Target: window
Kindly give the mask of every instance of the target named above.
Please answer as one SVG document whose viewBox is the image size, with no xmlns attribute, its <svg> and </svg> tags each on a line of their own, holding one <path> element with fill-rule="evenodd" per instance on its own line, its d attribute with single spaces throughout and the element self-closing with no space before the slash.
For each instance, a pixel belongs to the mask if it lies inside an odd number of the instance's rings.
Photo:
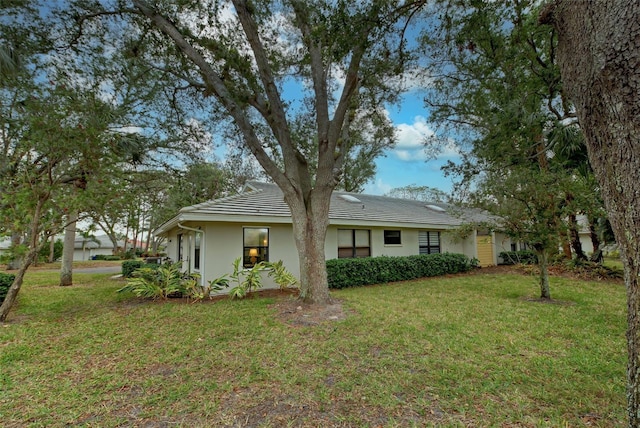
<svg viewBox="0 0 640 428">
<path fill-rule="evenodd" d="M 182 261 L 183 253 L 184 249 L 183 248 L 184 243 L 183 240 L 183 234 L 178 234 L 177 237 L 177 260 L 178 262 Z"/>
<path fill-rule="evenodd" d="M 368 257 L 371 255 L 370 246 L 370 230 L 348 229 L 338 229 L 338 258 L 353 258 Z"/>
<path fill-rule="evenodd" d="M 243 228 L 243 267 L 247 268 L 251 268 L 257 263 L 264 261 L 269 261 L 268 249 L 269 239 L 269 228 Z"/>
<path fill-rule="evenodd" d="M 399 230 L 384 230 L 384 244 L 387 245 L 400 245 L 401 243 L 401 231 Z"/>
<path fill-rule="evenodd" d="M 194 259 L 193 268 L 199 271 L 200 267 L 201 244 L 201 239 L 202 235 L 201 233 L 195 233 L 194 246 Z"/>
<path fill-rule="evenodd" d="M 441 252 L 440 243 L 440 232 L 428 231 L 419 231 L 419 254 L 432 254 Z"/>
</svg>

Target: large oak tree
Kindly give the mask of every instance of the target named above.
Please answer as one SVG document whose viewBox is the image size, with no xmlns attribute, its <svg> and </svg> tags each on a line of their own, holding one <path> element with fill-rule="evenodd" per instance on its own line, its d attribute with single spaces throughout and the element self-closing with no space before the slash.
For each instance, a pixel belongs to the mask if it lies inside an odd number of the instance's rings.
<svg viewBox="0 0 640 428">
<path fill-rule="evenodd" d="M 129 16 L 138 26 L 128 41 L 131 59 L 174 73 L 177 88 L 189 88 L 191 94 L 208 104 L 209 113 L 232 124 L 265 172 L 281 188 L 292 215 L 294 238 L 299 253 L 301 297 L 306 302 L 323 304 L 330 301 L 326 272 L 324 246 L 328 223 L 330 195 L 341 181 L 346 153 L 355 141 L 350 125 L 368 112 L 375 112 L 386 102 L 395 100 L 399 92 L 398 78 L 411 58 L 406 49 L 405 31 L 410 20 L 423 6 L 424 1 L 298 1 L 190 1 L 182 2 L 131 0 L 85 9 L 81 23 L 98 16 Z M 312 136 L 298 133 L 300 129 L 313 129 Z M 84 32 L 92 30 L 86 25 Z"/>
<path fill-rule="evenodd" d="M 590 162 L 598 179 L 624 266 L 628 305 L 628 326 L 627 331 L 628 353 L 628 414 L 630 427 L 640 427 L 640 189 L 640 8 L 635 0 L 600 0 L 596 1 L 560 0 L 550 4 L 540 15 L 541 22 L 552 24 L 558 34 L 558 56 L 564 86 L 573 100 L 580 124 L 584 130 Z"/>
</svg>

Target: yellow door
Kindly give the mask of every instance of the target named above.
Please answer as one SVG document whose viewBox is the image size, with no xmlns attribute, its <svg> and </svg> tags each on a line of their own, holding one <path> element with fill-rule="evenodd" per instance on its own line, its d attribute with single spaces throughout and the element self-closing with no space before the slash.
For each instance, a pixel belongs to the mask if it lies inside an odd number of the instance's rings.
<svg viewBox="0 0 640 428">
<path fill-rule="evenodd" d="M 494 259 L 493 248 L 493 244 L 491 235 L 484 235 L 482 236 L 477 236 L 477 251 L 479 263 L 481 267 L 491 266 L 495 264 Z"/>
</svg>

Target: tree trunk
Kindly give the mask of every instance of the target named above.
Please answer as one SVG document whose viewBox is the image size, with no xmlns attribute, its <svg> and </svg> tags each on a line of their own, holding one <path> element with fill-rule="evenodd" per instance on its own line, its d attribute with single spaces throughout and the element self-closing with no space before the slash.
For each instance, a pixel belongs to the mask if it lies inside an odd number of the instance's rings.
<svg viewBox="0 0 640 428">
<path fill-rule="evenodd" d="M 54 260 L 55 256 L 55 236 L 51 236 L 49 240 L 49 248 L 48 263 L 52 263 L 56 260 Z"/>
<path fill-rule="evenodd" d="M 78 217 L 78 213 L 73 213 L 68 215 L 67 224 L 65 227 L 64 242 L 59 285 L 62 286 L 70 286 L 73 282 L 72 278 L 75 241 L 76 225 Z"/>
<path fill-rule="evenodd" d="M 537 250 L 538 264 L 540 271 L 540 299 L 551 299 L 550 291 L 550 287 L 548 267 L 548 251 L 545 249 L 541 250 Z"/>
<path fill-rule="evenodd" d="M 119 251 L 118 250 L 118 240 L 116 235 L 114 234 L 116 233 L 108 233 L 107 235 L 109 238 L 113 246 L 112 251 L 112 255 L 117 255 Z"/>
<path fill-rule="evenodd" d="M 596 224 L 597 219 L 589 218 L 589 230 L 592 247 L 594 251 L 594 253 L 599 250 L 600 250 L 600 246 L 601 244 L 596 228 Z"/>
<path fill-rule="evenodd" d="M 569 234 L 572 248 L 575 255 L 577 259 L 582 260 L 587 260 L 587 257 L 583 250 L 582 245 L 579 234 L 579 227 L 576 214 L 572 213 L 569 216 Z"/>
<path fill-rule="evenodd" d="M 300 274 L 300 298 L 304 303 L 319 304 L 327 304 L 331 302 L 328 286 L 325 255 L 325 243 L 328 221 L 329 202 L 332 189 L 321 190 L 317 188 L 312 190 L 306 200 L 297 194 L 286 194 L 285 199 L 289 205 L 292 217 L 294 237 L 299 256 Z"/>
<path fill-rule="evenodd" d="M 628 313 L 627 340 L 628 359 L 627 376 L 627 409 L 629 427 L 640 427 L 640 293 L 638 281 L 640 272 L 640 194 L 637 189 L 640 178 L 640 26 L 640 10 L 636 0 L 604 0 L 594 1 L 572 0 L 558 0 L 543 10 L 539 21 L 554 25 L 558 34 L 558 57 L 564 87 L 574 103 L 580 124 L 584 132 L 590 161 L 598 181 L 624 265 Z"/>
<path fill-rule="evenodd" d="M 18 271 L 12 284 L 7 291 L 7 294 L 0 308 L 0 322 L 5 322 L 10 311 L 16 300 L 24 279 L 24 275 L 29 267 L 37 257 L 39 251 L 38 238 L 39 234 L 38 232 L 42 208 L 44 202 L 42 199 L 37 202 L 32 220 L 31 220 L 29 237 L 30 235 L 29 249 Z"/>
<path fill-rule="evenodd" d="M 563 234 L 560 239 L 561 239 L 562 249 L 564 255 L 567 259 L 571 259 L 572 258 L 572 254 L 571 245 L 568 238 Z"/>
</svg>

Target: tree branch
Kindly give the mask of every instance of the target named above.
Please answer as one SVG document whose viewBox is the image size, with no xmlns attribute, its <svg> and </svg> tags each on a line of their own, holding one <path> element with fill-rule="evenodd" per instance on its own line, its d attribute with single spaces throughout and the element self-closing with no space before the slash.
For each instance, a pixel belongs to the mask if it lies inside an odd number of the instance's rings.
<svg viewBox="0 0 640 428">
<path fill-rule="evenodd" d="M 179 50 L 197 66 L 205 81 L 211 89 L 213 94 L 223 105 L 235 121 L 244 138 L 249 149 L 267 173 L 279 184 L 284 183 L 284 175 L 263 148 L 247 115 L 243 108 L 229 91 L 224 82 L 200 52 L 186 40 L 184 36 L 170 20 L 156 12 L 144 0 L 133 0 L 133 4 L 162 32 L 174 41 Z"/>
</svg>

